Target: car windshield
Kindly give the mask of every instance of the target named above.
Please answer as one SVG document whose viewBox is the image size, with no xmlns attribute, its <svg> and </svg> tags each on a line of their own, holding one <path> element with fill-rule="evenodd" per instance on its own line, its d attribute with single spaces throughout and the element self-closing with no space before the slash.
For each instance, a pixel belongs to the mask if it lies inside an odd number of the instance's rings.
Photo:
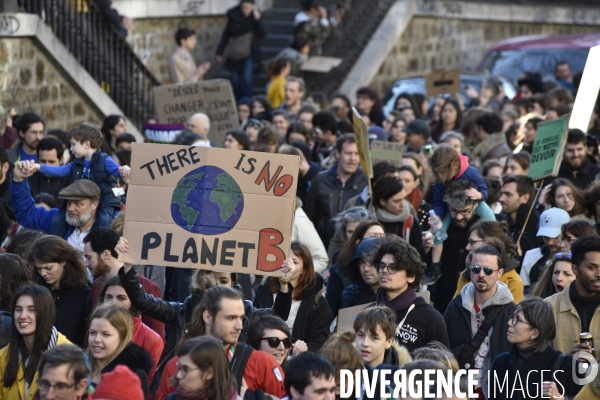
<svg viewBox="0 0 600 400">
<path fill-rule="evenodd" d="M 589 49 L 554 49 L 532 50 L 524 49 L 526 50 L 510 50 L 496 51 L 489 53 L 481 65 L 480 72 L 503 76 L 511 79 L 516 83 L 520 75 L 524 72 L 539 72 L 542 77 L 554 75 L 554 68 L 557 62 L 567 60 L 571 67 L 573 73 L 581 72 L 584 68 Z"/>
</svg>

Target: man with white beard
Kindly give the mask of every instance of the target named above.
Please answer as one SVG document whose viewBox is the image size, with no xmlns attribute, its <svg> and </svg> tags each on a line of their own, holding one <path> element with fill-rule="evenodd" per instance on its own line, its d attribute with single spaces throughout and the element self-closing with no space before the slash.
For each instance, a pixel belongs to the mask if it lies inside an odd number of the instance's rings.
<svg viewBox="0 0 600 400">
<path fill-rule="evenodd" d="M 17 220 L 24 228 L 36 229 L 48 234 L 59 236 L 66 240 L 78 250 L 83 251 L 84 247 L 83 240 L 91 228 L 99 226 L 110 227 L 111 219 L 97 215 L 97 210 L 99 206 L 101 190 L 93 181 L 85 179 L 78 180 L 60 191 L 57 198 L 65 201 L 61 207 L 48 210 L 41 207 L 36 207 L 27 179 L 34 172 L 28 172 L 20 168 L 15 168 L 11 186 L 11 199 L 14 206 L 14 212 Z"/>
</svg>

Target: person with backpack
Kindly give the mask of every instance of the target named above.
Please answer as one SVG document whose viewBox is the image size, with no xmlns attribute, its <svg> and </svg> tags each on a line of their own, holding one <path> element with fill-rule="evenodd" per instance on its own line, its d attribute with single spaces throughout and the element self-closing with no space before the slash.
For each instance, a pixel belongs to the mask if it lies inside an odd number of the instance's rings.
<svg viewBox="0 0 600 400">
<path fill-rule="evenodd" d="M 13 254 L 6 254 L 0 254 L 0 315 L 0 348 L 6 347 L 9 343 L 12 321 L 11 302 L 14 291 L 23 283 L 29 281 L 29 269 L 25 261 L 18 256 Z"/>
</svg>

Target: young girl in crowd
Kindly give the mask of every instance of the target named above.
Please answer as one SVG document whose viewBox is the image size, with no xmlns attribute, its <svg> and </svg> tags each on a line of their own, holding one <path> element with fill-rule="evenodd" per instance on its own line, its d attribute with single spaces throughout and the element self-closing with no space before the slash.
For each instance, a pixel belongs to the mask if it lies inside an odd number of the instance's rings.
<svg viewBox="0 0 600 400">
<path fill-rule="evenodd" d="M 62 333 L 74 344 L 83 347 L 91 306 L 91 289 L 81 253 L 66 241 L 56 236 L 50 235 L 44 235 L 35 240 L 31 247 L 28 259 L 29 264 L 34 266 L 33 281 L 51 290 L 56 308 L 56 315 L 55 326 Z"/>
<path fill-rule="evenodd" d="M 142 322 L 141 313 L 133 307 L 129 298 L 118 276 L 114 276 L 107 281 L 101 290 L 100 299 L 100 303 L 116 305 L 124 308 L 128 310 L 132 318 L 133 323 L 132 342 L 136 344 L 148 352 L 153 361 L 153 366 L 148 376 L 148 381 L 152 382 L 161 354 L 164 348 L 164 343 L 161 337 L 154 331 Z"/>
<path fill-rule="evenodd" d="M 570 253 L 558 253 L 550 262 L 539 281 L 530 288 L 531 295 L 539 297 L 546 298 L 556 293 L 559 293 L 566 289 L 576 278 L 573 271 Z"/>
<path fill-rule="evenodd" d="M 267 92 L 267 96 L 273 108 L 278 108 L 285 101 L 285 85 L 287 81 L 287 76 L 289 76 L 291 69 L 290 62 L 285 58 L 280 58 L 269 63 L 269 72 L 272 76 Z"/>
<path fill-rule="evenodd" d="M 258 308 L 271 308 L 274 304 L 274 298 L 285 297 L 289 303 L 289 313 L 285 315 L 279 315 L 288 325 L 295 340 L 301 340 L 307 343 L 309 351 L 317 351 L 327 339 L 332 319 L 326 299 L 323 295 L 324 289 L 324 282 L 322 277 L 315 273 L 311 255 L 306 246 L 298 242 L 292 242 L 289 257 L 294 261 L 295 271 L 288 280 L 275 277 L 267 278 L 257 291 L 254 304 Z"/>
<path fill-rule="evenodd" d="M 148 377 L 153 367 L 153 360 L 145 350 L 132 342 L 133 328 L 133 323 L 129 312 L 123 307 L 111 304 L 103 304 L 96 308 L 90 317 L 90 326 L 88 331 L 87 352 L 91 369 L 91 381 L 98 386 L 102 378 L 102 374 L 113 371 L 119 365 L 124 365 L 137 375 L 140 379 L 143 391 L 147 400 L 149 394 Z"/>
<path fill-rule="evenodd" d="M 171 385 L 177 387 L 175 392 L 167 396 L 165 400 L 203 400 L 207 399 L 222 400 L 232 400 L 237 399 L 236 382 L 231 370 L 229 361 L 223 351 L 222 344 L 211 336 L 204 336 L 187 340 L 178 352 L 177 373 L 171 380 Z"/>
<path fill-rule="evenodd" d="M 21 399 L 30 400 L 37 391 L 38 374 L 37 370 L 40 359 L 44 352 L 58 346 L 71 343 L 54 327 L 55 309 L 50 291 L 42 286 L 26 283 L 14 291 L 12 312 L 14 323 L 11 327 L 10 338 L 10 344 L 0 351 L 0 375 L 2 379 L 2 385 L 0 385 L 0 399 Z"/>
</svg>

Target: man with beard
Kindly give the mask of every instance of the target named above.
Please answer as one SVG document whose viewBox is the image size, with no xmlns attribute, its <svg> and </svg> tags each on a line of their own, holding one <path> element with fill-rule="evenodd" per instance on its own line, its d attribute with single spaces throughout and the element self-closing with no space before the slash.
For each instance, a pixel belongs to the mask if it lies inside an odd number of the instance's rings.
<svg viewBox="0 0 600 400">
<path fill-rule="evenodd" d="M 600 330 L 600 314 L 598 310 L 600 303 L 600 238 L 592 236 L 582 236 L 571 245 L 571 255 L 572 268 L 576 278 L 568 288 L 545 299 L 552 308 L 556 325 L 562 329 L 556 329 L 556 336 L 551 344 L 553 349 L 573 355 L 580 351 L 591 353 L 593 348 L 587 343 L 580 343 L 580 334 L 584 332 L 591 332 L 597 334 Z"/>
<path fill-rule="evenodd" d="M 498 239 L 494 245 L 486 244 L 476 249 L 473 254 L 467 257 L 470 273 L 470 282 L 462 288 L 461 294 L 452 300 L 444 315 L 450 343 L 450 348 L 455 356 L 459 358 L 459 366 L 463 368 L 464 361 L 458 357 L 464 345 L 471 345 L 474 350 L 474 358 L 471 367 L 479 370 L 479 385 L 480 391 L 485 385 L 481 384 L 481 379 L 486 376 L 493 360 L 498 354 L 509 351 L 511 346 L 507 339 L 506 328 L 510 315 L 516 306 L 511 292 L 507 285 L 498 280 L 501 276 L 508 261 L 504 246 Z M 480 335 L 477 333 L 488 319 Z"/>
<path fill-rule="evenodd" d="M 94 278 L 91 290 L 91 301 L 92 309 L 94 309 L 98 303 L 99 297 L 105 282 L 112 277 L 117 275 L 120 268 L 123 264 L 118 259 L 118 255 L 115 249 L 119 241 L 120 236 L 115 230 L 104 227 L 97 227 L 90 230 L 89 234 L 83 239 L 84 245 L 83 249 L 85 266 L 89 268 Z M 145 292 L 157 298 L 162 298 L 162 294 L 160 288 L 153 282 L 144 276 L 138 275 L 138 279 Z M 165 335 L 164 323 L 149 317 L 142 315 L 142 321 L 161 336 L 164 341 Z"/>
<path fill-rule="evenodd" d="M 509 176 L 502 177 L 503 183 L 499 201 L 502 207 L 502 213 L 496 216 L 498 220 L 505 220 L 508 226 L 510 236 L 515 244 L 521 235 L 520 247 L 523 254 L 533 249 L 538 247 L 537 230 L 537 223 L 539 216 L 535 209 L 531 210 L 530 216 L 531 203 L 534 197 L 535 189 L 532 179 L 524 175 Z M 529 214 L 529 218 L 526 226 L 525 223 Z"/>
<path fill-rule="evenodd" d="M 525 287 L 525 293 L 527 294 L 530 286 L 533 286 L 540 278 L 546 266 L 546 262 L 559 252 L 560 248 L 561 234 L 561 229 L 562 225 L 570 222 L 570 216 L 566 211 L 558 208 L 550 208 L 542 213 L 539 220 L 539 227 L 537 236 L 542 238 L 544 244 L 525 253 L 520 273 L 521 278 Z"/>
<path fill-rule="evenodd" d="M 578 129 L 571 129 L 568 134 L 564 157 L 559 171 L 558 176 L 570 180 L 574 185 L 583 190 L 588 188 L 595 179 L 597 174 L 600 173 L 600 166 L 594 164 L 587 156 L 587 135 L 582 131 Z"/>
<path fill-rule="evenodd" d="M 28 182 L 30 186 L 33 195 L 36 196 L 41 193 L 47 193 L 51 195 L 58 201 L 58 193 L 72 182 L 70 177 L 53 177 L 38 173 L 28 178 Z M 38 163 L 43 165 L 58 166 L 62 165 L 64 160 L 64 146 L 58 139 L 49 136 L 39 141 L 37 148 Z"/>
<path fill-rule="evenodd" d="M 462 179 L 453 181 L 446 186 L 443 199 L 448 208 L 452 222 L 447 231 L 448 237 L 444 242 L 443 251 L 440 260 L 442 275 L 437 282 L 433 291 L 434 308 L 443 314 L 454 295 L 460 272 L 464 269 L 466 257 L 468 253 L 466 249 L 468 242 L 468 230 L 479 218 L 475 213 L 479 201 L 472 199 L 465 194 L 465 190 L 473 188 L 477 190 L 476 185 L 469 180 Z"/>
<path fill-rule="evenodd" d="M 37 162 L 38 160 L 36 149 L 39 142 L 44 136 L 45 124 L 44 120 L 38 115 L 32 112 L 26 112 L 17 118 L 13 123 L 14 128 L 17 130 L 20 141 L 9 153 L 9 158 L 12 165 L 19 161 L 23 161 L 32 160 Z"/>
<path fill-rule="evenodd" d="M 39 230 L 45 233 L 58 236 L 66 240 L 74 247 L 83 252 L 84 247 L 83 240 L 92 228 L 99 226 L 110 227 L 111 219 L 105 215 L 98 216 L 96 212 L 99 207 L 101 190 L 95 183 L 86 179 L 80 179 L 60 191 L 58 198 L 67 201 L 59 208 L 46 209 L 41 207 L 36 207 L 30 189 L 27 178 L 33 174 L 32 170 L 28 171 L 20 168 L 15 168 L 11 186 L 11 201 L 15 206 L 14 211 L 17 221 L 26 228 Z"/>
</svg>

